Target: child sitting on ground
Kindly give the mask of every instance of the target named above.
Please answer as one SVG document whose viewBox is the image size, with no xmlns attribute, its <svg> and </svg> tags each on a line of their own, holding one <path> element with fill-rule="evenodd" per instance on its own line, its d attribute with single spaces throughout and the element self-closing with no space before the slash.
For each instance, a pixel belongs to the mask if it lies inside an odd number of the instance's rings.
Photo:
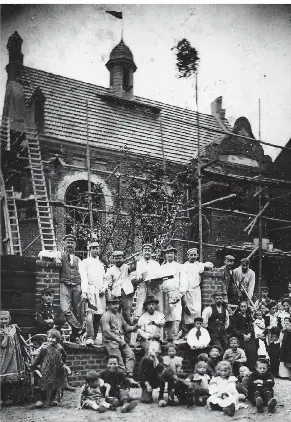
<svg viewBox="0 0 291 422">
<path fill-rule="evenodd" d="M 239 374 L 237 378 L 238 380 L 236 384 L 236 388 L 239 394 L 239 400 L 241 401 L 245 401 L 248 395 L 247 383 L 248 379 L 249 376 L 251 372 L 247 366 L 241 366 L 239 369 Z"/>
<path fill-rule="evenodd" d="M 265 322 L 262 311 L 260 309 L 255 312 L 255 319 L 253 323 L 254 329 L 255 338 L 258 338 L 264 341 L 265 340 L 266 330 Z"/>
<path fill-rule="evenodd" d="M 105 390 L 109 392 L 110 385 L 105 383 L 98 377 L 98 373 L 94 371 L 89 371 L 86 375 L 86 382 L 81 388 L 78 403 L 77 409 L 92 409 L 101 413 L 103 413 L 110 408 L 115 411 L 117 405 L 107 403 L 105 399 Z"/>
<path fill-rule="evenodd" d="M 219 346 L 214 345 L 210 348 L 209 352 L 209 356 L 207 360 L 207 362 L 210 368 L 211 368 L 213 372 L 212 376 L 214 374 L 217 364 L 222 360 L 221 353 Z"/>
<path fill-rule="evenodd" d="M 119 360 L 118 356 L 110 355 L 107 362 L 107 369 L 102 370 L 98 373 L 98 377 L 104 381 L 104 383 L 108 384 L 110 387 L 109 391 L 106 391 L 105 395 L 106 401 L 111 404 L 118 405 L 122 405 L 121 413 L 126 413 L 134 409 L 138 405 L 138 400 L 130 400 L 129 396 L 130 384 L 130 380 L 119 368 Z"/>
<path fill-rule="evenodd" d="M 239 342 L 237 338 L 236 337 L 232 337 L 229 341 L 230 348 L 225 351 L 223 358 L 223 360 L 230 362 L 232 366 L 233 373 L 236 377 L 239 373 L 239 368 L 247 361 L 245 353 L 243 349 L 239 348 Z"/>
<path fill-rule="evenodd" d="M 210 380 L 209 388 L 209 392 L 210 396 L 207 401 L 207 406 L 213 410 L 222 410 L 226 414 L 232 417 L 235 413 L 236 408 L 238 404 L 239 395 L 237 391 L 236 386 L 237 378 L 232 375 L 232 368 L 230 362 L 222 360 L 224 361 L 219 362 L 216 368 L 216 376 Z"/>
<path fill-rule="evenodd" d="M 207 369 L 208 365 L 207 362 L 202 361 L 198 361 L 195 366 L 194 373 L 189 375 L 185 380 L 185 384 L 189 387 L 188 393 L 188 397 L 187 404 L 189 407 L 195 405 L 200 405 L 205 406 L 206 403 L 209 396 L 209 384 L 210 378 L 207 374 Z"/>
<path fill-rule="evenodd" d="M 274 385 L 274 379 L 272 374 L 268 369 L 268 361 L 262 358 L 257 360 L 256 367 L 255 371 L 249 375 L 248 382 L 247 381 L 248 389 L 248 397 L 251 402 L 256 406 L 258 412 L 262 413 L 264 409 L 264 406 L 268 406 L 268 409 L 271 413 L 275 410 L 277 402 L 274 397 L 274 393 L 273 389 Z"/>
</svg>

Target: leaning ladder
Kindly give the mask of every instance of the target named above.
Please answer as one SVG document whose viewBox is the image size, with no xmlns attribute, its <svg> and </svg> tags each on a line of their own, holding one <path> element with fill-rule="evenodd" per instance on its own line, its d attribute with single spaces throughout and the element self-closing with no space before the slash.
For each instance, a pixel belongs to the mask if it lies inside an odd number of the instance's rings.
<svg viewBox="0 0 291 422">
<path fill-rule="evenodd" d="M 38 134 L 35 128 L 26 128 L 26 138 L 28 142 L 28 154 L 30 166 L 33 188 L 35 199 L 38 223 L 39 230 L 42 246 L 42 250 L 49 250 L 51 251 L 56 250 L 56 243 L 51 210 L 49 203 L 42 161 Z"/>
<path fill-rule="evenodd" d="M 10 242 L 9 248 L 12 255 L 22 255 L 22 251 L 20 237 L 19 223 L 16 203 L 15 198 L 14 190 L 13 186 L 5 187 L 4 179 L 1 172 L 1 182 L 3 189 L 1 193 L 4 197 L 6 203 L 7 209 L 7 216 L 8 230 Z M 8 150 L 10 150 L 10 118 L 2 116 L 1 123 L 1 130 L 0 134 L 1 138 L 1 148 Z"/>
</svg>

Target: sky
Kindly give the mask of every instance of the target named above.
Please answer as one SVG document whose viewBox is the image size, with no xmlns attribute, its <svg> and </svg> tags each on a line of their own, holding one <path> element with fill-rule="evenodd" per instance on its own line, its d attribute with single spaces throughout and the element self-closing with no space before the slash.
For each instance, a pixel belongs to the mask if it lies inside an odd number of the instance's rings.
<svg viewBox="0 0 291 422">
<path fill-rule="evenodd" d="M 254 134 L 258 139 L 259 123 L 258 103 L 261 99 L 261 139 L 277 145 L 285 145 L 291 137 L 291 5 L 230 5 L 164 4 L 160 5 L 128 4 L 94 4 L 72 5 L 58 4 L 54 5 L 19 5 L 8 10 L 6 5 L 1 15 L 1 68 L 0 105 L 2 109 L 6 80 L 5 67 L 8 61 L 6 46 L 8 38 L 16 29 L 23 39 L 22 51 L 24 55 L 24 65 L 109 88 L 109 72 L 105 66 L 112 48 L 120 41 L 122 25 L 121 21 L 104 12 L 108 10 L 123 11 L 124 41 L 132 51 L 138 69 L 134 75 L 134 93 L 139 96 L 190 109 L 196 110 L 193 79 L 178 79 L 173 48 L 182 38 L 186 38 L 197 49 L 200 58 L 198 78 L 199 82 L 199 111 L 210 114 L 210 103 L 222 95 L 227 118 L 232 125 L 238 117 L 244 116 L 249 119 Z M 281 150 L 277 148 L 264 147 L 266 153 L 274 159 Z"/>
</svg>

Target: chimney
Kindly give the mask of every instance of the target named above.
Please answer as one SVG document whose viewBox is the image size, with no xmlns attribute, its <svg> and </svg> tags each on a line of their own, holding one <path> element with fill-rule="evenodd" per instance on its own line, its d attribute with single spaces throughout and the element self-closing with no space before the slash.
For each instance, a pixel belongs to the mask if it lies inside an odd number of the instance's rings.
<svg viewBox="0 0 291 422">
<path fill-rule="evenodd" d="M 217 98 L 211 103 L 211 114 L 219 120 L 221 120 L 225 119 L 225 109 L 222 109 L 222 96 L 221 96 Z"/>
<path fill-rule="evenodd" d="M 21 51 L 21 48 L 23 41 L 17 31 L 16 31 L 8 38 L 7 48 L 9 56 L 9 62 L 7 66 L 6 65 L 6 70 L 8 74 L 8 81 L 15 81 L 17 78 L 18 72 L 21 66 L 23 66 L 23 55 Z"/>
</svg>

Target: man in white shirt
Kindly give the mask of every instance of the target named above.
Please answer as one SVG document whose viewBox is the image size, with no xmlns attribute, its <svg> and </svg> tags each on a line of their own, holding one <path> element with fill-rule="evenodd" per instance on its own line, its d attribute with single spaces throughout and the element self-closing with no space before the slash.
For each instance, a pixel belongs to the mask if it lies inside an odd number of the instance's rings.
<svg viewBox="0 0 291 422">
<path fill-rule="evenodd" d="M 134 290 L 129 271 L 129 266 L 124 263 L 124 255 L 123 251 L 114 251 L 112 255 L 114 261 L 114 265 L 109 268 L 106 273 L 106 279 L 108 287 L 109 294 L 115 297 L 120 299 L 122 314 L 125 321 L 128 325 L 132 325 L 131 317 L 131 313 L 133 300 Z M 130 332 L 125 332 L 124 338 L 127 344 L 130 344 L 131 335 Z"/>
<path fill-rule="evenodd" d="M 249 268 L 250 262 L 248 258 L 244 258 L 242 259 L 241 260 L 241 264 L 238 268 L 234 269 L 233 274 L 234 280 L 237 285 L 241 295 L 241 299 L 249 300 L 250 299 L 251 300 L 253 296 L 255 285 L 255 272 Z M 246 296 L 243 289 L 242 290 L 242 286 L 243 286 L 247 293 L 248 297 L 246 297 Z"/>
<path fill-rule="evenodd" d="M 142 315 L 143 311 L 143 306 L 147 295 L 153 295 L 158 301 L 158 311 L 162 312 L 162 289 L 161 285 L 155 285 L 151 286 L 145 282 L 159 277 L 160 267 L 159 263 L 152 259 L 152 255 L 153 249 L 151 244 L 147 243 L 142 246 L 142 255 L 141 259 L 137 262 L 136 267 L 136 271 L 138 286 L 136 300 L 136 306 L 134 316 L 137 319 Z"/>
<path fill-rule="evenodd" d="M 101 317 L 106 309 L 105 292 L 107 288 L 104 265 L 99 260 L 100 247 L 98 242 L 93 242 L 88 245 L 90 256 L 82 261 L 80 264 L 82 299 L 87 301 L 86 320 L 86 345 L 93 345 L 95 339 L 96 340 Z"/>
<path fill-rule="evenodd" d="M 165 324 L 165 317 L 163 313 L 157 311 L 157 306 L 160 301 L 153 296 L 147 296 L 143 306 L 145 311 L 140 317 L 138 321 L 138 326 L 140 326 L 137 332 L 141 343 L 145 351 L 146 355 L 150 347 L 154 347 L 158 353 L 160 350 L 160 342 L 163 338 L 163 328 Z"/>
<path fill-rule="evenodd" d="M 163 308 L 166 322 L 165 327 L 165 337 L 172 340 L 176 339 L 179 332 L 179 327 L 181 320 L 182 309 L 181 300 L 182 295 L 185 293 L 185 284 L 183 277 L 182 265 L 178 263 L 174 260 L 177 249 L 170 246 L 162 252 L 165 254 L 166 262 L 161 265 L 161 277 L 172 276 L 174 277 L 163 281 L 162 290 L 163 288 Z"/>
<path fill-rule="evenodd" d="M 214 264 L 208 263 L 200 263 L 198 260 L 198 253 L 197 248 L 192 248 L 187 251 L 188 261 L 183 264 L 183 270 L 186 284 L 185 289 L 185 293 L 182 298 L 183 312 L 183 320 L 185 325 L 184 329 L 188 332 L 190 328 L 192 328 L 194 321 L 196 317 L 201 316 L 201 291 L 200 287 L 201 281 L 201 274 L 204 272 L 205 268 L 212 268 Z"/>
<path fill-rule="evenodd" d="M 211 343 L 219 346 L 224 352 L 228 347 L 226 330 L 229 326 L 229 314 L 223 302 L 223 293 L 218 291 L 213 294 L 215 303 L 205 308 L 202 313 L 203 323 L 205 328 L 207 328 L 211 339 Z"/>
</svg>

